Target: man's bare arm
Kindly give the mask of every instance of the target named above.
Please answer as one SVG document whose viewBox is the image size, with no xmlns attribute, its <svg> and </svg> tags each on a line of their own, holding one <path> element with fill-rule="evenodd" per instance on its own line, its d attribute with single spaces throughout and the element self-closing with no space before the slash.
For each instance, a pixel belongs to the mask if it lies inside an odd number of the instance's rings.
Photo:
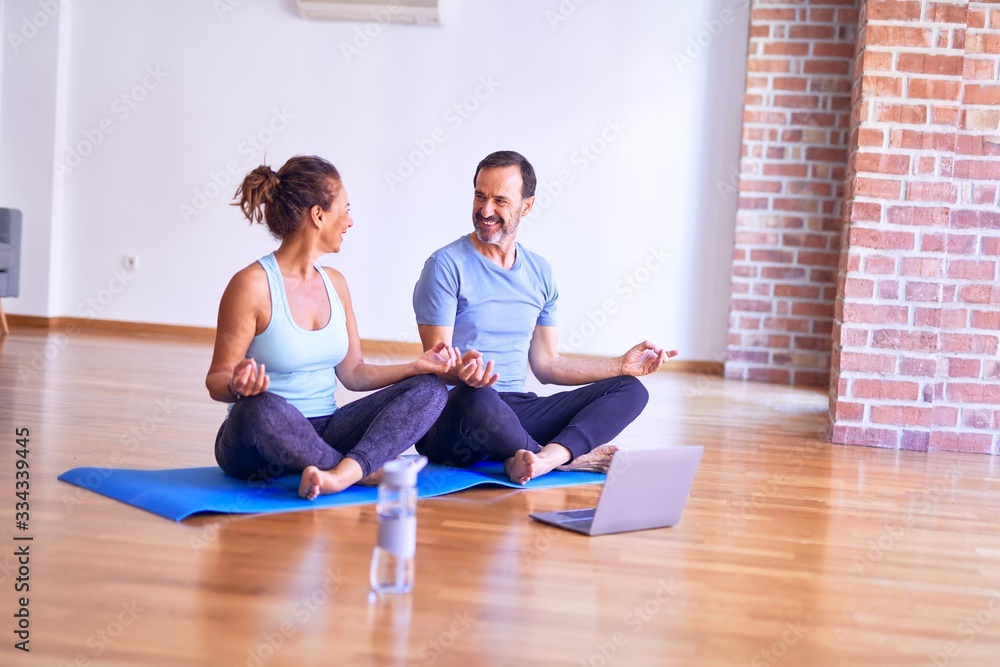
<svg viewBox="0 0 1000 667">
<path fill-rule="evenodd" d="M 569 385 L 582 385 L 622 375 L 641 376 L 657 371 L 668 359 L 678 355 L 678 350 L 667 351 L 647 341 L 637 344 L 620 357 L 602 358 L 578 358 L 561 356 L 558 350 L 558 339 L 556 327 L 546 326 L 536 326 L 530 344 L 528 357 L 532 372 L 538 380 L 544 384 Z"/>
</svg>

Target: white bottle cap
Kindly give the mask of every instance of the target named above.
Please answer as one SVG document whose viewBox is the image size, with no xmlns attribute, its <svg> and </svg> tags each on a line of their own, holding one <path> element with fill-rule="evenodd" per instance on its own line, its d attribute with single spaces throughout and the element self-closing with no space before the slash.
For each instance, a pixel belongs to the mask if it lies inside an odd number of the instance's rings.
<svg viewBox="0 0 1000 667">
<path fill-rule="evenodd" d="M 398 487 L 411 487 L 416 485 L 417 477 L 417 473 L 427 465 L 428 459 L 421 455 L 419 458 L 410 458 L 400 457 L 386 463 L 383 469 L 383 482 Z"/>
</svg>

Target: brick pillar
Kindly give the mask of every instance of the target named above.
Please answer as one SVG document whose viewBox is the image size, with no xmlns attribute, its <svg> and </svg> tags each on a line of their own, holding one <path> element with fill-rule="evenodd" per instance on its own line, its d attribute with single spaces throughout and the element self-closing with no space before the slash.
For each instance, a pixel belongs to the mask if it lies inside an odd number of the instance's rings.
<svg viewBox="0 0 1000 667">
<path fill-rule="evenodd" d="M 997 182 L 1000 178 L 1000 4 L 914 0 L 867 0 L 860 16 L 843 236 L 833 339 L 831 386 L 831 438 L 834 442 L 921 450 L 942 449 L 996 453 L 1000 428 L 1000 286 L 1000 218 Z"/>
<path fill-rule="evenodd" d="M 830 350 L 842 216 L 843 185 L 846 171 L 852 77 L 857 17 L 855 0 L 752 0 L 750 33 L 732 284 L 730 322 L 725 373 L 731 378 L 825 385 L 829 380 Z"/>
</svg>

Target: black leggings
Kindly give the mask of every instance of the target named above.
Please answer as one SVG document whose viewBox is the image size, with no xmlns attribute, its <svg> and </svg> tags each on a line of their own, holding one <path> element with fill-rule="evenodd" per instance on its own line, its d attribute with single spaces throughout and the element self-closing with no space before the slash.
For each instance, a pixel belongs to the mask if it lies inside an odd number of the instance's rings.
<svg viewBox="0 0 1000 667">
<path fill-rule="evenodd" d="M 327 471 L 346 457 L 357 460 L 365 477 L 413 445 L 427 430 L 441 412 L 448 395 L 444 382 L 432 374 L 411 377 L 338 408 L 332 415 L 307 419 L 283 398 L 270 392 L 239 399 L 218 431 L 215 448 L 217 462 L 225 473 L 234 477 L 251 480 L 266 479 L 290 473 L 298 473 L 310 465 Z"/>
<path fill-rule="evenodd" d="M 611 441 L 642 412 L 648 400 L 648 391 L 635 377 L 620 376 L 549 396 L 539 397 L 535 393 L 498 392 L 492 388 L 472 388 L 461 384 L 450 391 L 447 403 L 440 417 L 416 444 L 416 450 L 435 463 L 458 466 L 467 466 L 486 460 L 505 460 L 522 449 L 537 453 L 544 444 L 557 442 L 571 451 L 571 460 Z"/>
</svg>

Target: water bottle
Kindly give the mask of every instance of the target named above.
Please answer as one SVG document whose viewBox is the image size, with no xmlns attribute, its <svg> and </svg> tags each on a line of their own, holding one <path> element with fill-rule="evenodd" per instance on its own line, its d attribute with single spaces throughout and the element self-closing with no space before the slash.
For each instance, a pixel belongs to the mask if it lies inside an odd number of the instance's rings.
<svg viewBox="0 0 1000 667">
<path fill-rule="evenodd" d="M 378 540 L 373 552 L 370 573 L 371 588 L 378 593 L 407 593 L 412 590 L 415 566 L 414 561 L 416 542 L 416 507 L 417 493 L 416 484 L 417 474 L 427 463 L 426 456 L 415 459 L 400 458 L 389 462 L 383 467 L 383 476 L 378 488 L 377 512 L 378 518 Z"/>
</svg>

